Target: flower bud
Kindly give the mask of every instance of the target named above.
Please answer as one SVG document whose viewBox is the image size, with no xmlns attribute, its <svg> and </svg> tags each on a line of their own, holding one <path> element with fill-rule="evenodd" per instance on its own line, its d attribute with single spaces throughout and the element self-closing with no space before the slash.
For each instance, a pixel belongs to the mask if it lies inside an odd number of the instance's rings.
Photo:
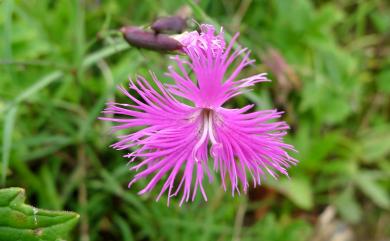
<svg viewBox="0 0 390 241">
<path fill-rule="evenodd" d="M 151 28 L 152 29 L 157 33 L 180 33 L 184 31 L 184 30 L 187 26 L 186 20 L 183 18 L 179 16 L 169 16 L 167 17 L 162 17 L 158 19 L 154 22 L 152 23 Z"/>
<path fill-rule="evenodd" d="M 126 27 L 122 27 L 120 31 L 122 32 L 125 39 L 131 46 L 142 48 L 159 51 L 173 51 L 182 49 L 182 44 L 178 41 L 165 34 L 157 34 L 143 30 L 137 27 L 131 26 Z"/>
</svg>

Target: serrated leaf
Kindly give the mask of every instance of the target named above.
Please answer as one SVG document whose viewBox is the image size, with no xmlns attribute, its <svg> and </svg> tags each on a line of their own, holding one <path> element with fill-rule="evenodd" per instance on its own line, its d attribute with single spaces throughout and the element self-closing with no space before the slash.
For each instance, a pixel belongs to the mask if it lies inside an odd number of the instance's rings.
<svg viewBox="0 0 390 241">
<path fill-rule="evenodd" d="M 79 216 L 77 213 L 64 211 L 53 211 L 38 209 L 32 206 L 24 204 L 25 198 L 25 192 L 23 188 L 12 188 L 0 189 L 0 241 L 55 241 L 66 240 L 68 234 L 78 222 Z"/>
</svg>

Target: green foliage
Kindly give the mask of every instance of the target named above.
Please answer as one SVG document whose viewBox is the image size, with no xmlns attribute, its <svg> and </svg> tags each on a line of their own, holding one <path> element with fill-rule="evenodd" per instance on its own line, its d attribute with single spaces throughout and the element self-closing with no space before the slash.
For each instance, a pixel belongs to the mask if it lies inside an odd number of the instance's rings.
<svg viewBox="0 0 390 241">
<path fill-rule="evenodd" d="M 296 178 L 289 180 L 284 179 L 269 185 L 274 185 L 276 189 L 277 189 L 282 193 L 286 195 L 291 201 L 299 207 L 303 209 L 309 210 L 313 208 L 313 191 L 308 180 L 309 179 L 297 177 Z"/>
<path fill-rule="evenodd" d="M 72 212 L 58 211 L 51 211 L 40 209 L 24 204 L 25 198 L 25 191 L 20 188 L 7 188 L 5 189 L 0 189 L 0 240 L 46 241 L 56 241 L 65 239 L 76 224 L 79 218 L 78 214 Z"/>
<path fill-rule="evenodd" d="M 265 240 L 286 241 L 290 241 L 307 240 L 310 236 L 311 232 L 311 228 L 309 224 L 302 220 L 295 220 L 290 222 L 286 224 L 281 220 L 277 220 L 273 214 L 267 214 L 264 218 L 257 223 L 256 224 L 243 240 Z"/>
<path fill-rule="evenodd" d="M 381 0 L 366 1 L 350 0 L 337 1 L 283 0 L 222 0 L 218 1 L 202 0 L 197 4 L 192 1 L 154 1 L 2 0 L 0 4 L 0 109 L 1 162 L 0 169 L 3 186 L 21 186 L 26 188 L 31 199 L 41 208 L 75 210 L 81 214 L 78 234 L 72 235 L 71 240 L 312 240 L 317 231 L 315 226 L 323 210 L 330 205 L 336 207 L 338 221 L 353 226 L 358 240 L 370 240 L 358 231 L 374 235 L 379 240 L 385 240 L 388 235 L 382 228 L 389 226 L 390 154 L 389 110 L 390 104 L 390 62 L 388 45 L 390 33 L 390 4 Z M 233 197 L 222 190 L 219 183 L 207 184 L 208 203 L 198 200 L 179 209 L 176 199 L 167 207 L 165 198 L 155 203 L 156 192 L 141 197 L 136 194 L 144 184 L 140 183 L 127 190 L 127 184 L 134 174 L 129 171 L 122 153 L 107 147 L 116 140 L 109 133 L 110 124 L 96 120 L 107 100 L 128 101 L 115 90 L 116 85 L 127 85 L 127 79 L 138 74 L 147 76 L 150 69 L 164 81 L 169 82 L 163 75 L 166 70 L 168 56 L 144 50 L 130 48 L 119 36 L 117 29 L 126 24 L 147 26 L 156 16 L 172 14 L 185 4 L 189 6 L 197 22 L 207 22 L 223 26 L 229 39 L 237 30 L 241 33 L 239 43 L 251 49 L 256 65 L 244 70 L 243 76 L 267 71 L 272 82 L 257 85 L 251 92 L 228 103 L 235 108 L 253 101 L 258 109 L 277 108 L 286 112 L 284 118 L 292 128 L 286 141 L 294 145 L 299 152 L 293 156 L 301 162 L 290 170 L 290 179 L 282 177 L 278 180 L 264 180 L 263 186 L 250 190 L 248 195 Z M 272 60 L 271 49 L 279 54 L 289 68 L 273 69 L 266 61 Z"/>
</svg>

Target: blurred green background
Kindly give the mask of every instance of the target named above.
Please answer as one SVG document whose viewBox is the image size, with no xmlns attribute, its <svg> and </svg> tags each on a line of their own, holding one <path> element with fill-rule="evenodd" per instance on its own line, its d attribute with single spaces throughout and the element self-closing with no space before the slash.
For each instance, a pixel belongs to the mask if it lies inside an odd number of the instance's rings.
<svg viewBox="0 0 390 241">
<path fill-rule="evenodd" d="M 220 1 L 202 0 L 197 4 L 190 1 L 60 0 L 0 0 L 0 127 L 2 157 L 0 169 L 3 187 L 19 186 L 26 189 L 30 203 L 42 208 L 73 210 L 82 214 L 79 224 L 72 234 L 72 240 L 125 240 L 261 240 L 272 241 L 297 240 L 334 241 L 363 240 L 390 240 L 390 161 L 390 2 L 383 0 L 341 0 L 335 1 L 311 0 L 224 0 Z M 110 124 L 96 120 L 107 100 L 115 98 L 122 102 L 128 101 L 114 88 L 117 84 L 127 85 L 127 78 L 136 74 L 148 75 L 149 68 L 164 80 L 168 57 L 155 52 L 130 48 L 118 35 L 117 29 L 124 25 L 147 25 L 159 16 L 174 14 L 182 6 L 192 9 L 192 17 L 198 21 L 222 25 L 229 34 L 240 31 L 239 43 L 252 49 L 252 57 L 257 60 L 255 66 L 244 71 L 243 76 L 267 71 L 272 82 L 257 85 L 252 92 L 235 99 L 230 105 L 238 107 L 253 101 L 258 109 L 275 108 L 286 111 L 284 118 L 292 127 L 286 141 L 294 145 L 300 153 L 293 155 L 301 162 L 290 170 L 291 181 L 282 176 L 277 182 L 269 178 L 263 186 L 250 190 L 249 194 L 233 197 L 222 190 L 219 183 L 206 185 L 209 200 L 206 204 L 199 198 L 193 203 L 179 207 L 176 200 L 168 208 L 165 199 L 155 203 L 156 192 L 141 197 L 136 194 L 145 183 L 139 183 L 127 190 L 127 183 L 134 174 L 129 172 L 122 152 L 107 148 L 115 139 L 109 132 Z"/>
</svg>

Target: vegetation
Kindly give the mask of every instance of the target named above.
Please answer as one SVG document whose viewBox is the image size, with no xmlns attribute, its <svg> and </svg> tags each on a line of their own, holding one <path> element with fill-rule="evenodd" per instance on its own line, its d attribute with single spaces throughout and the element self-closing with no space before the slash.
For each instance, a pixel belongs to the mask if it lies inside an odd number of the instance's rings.
<svg viewBox="0 0 390 241">
<path fill-rule="evenodd" d="M 339 1 L 305 0 L 232 0 L 203 0 L 196 4 L 191 1 L 175 1 L 23 0 L 0 0 L 0 90 L 1 180 L 3 187 L 21 187 L 27 190 L 29 203 L 41 208 L 57 210 L 71 210 L 80 214 L 79 224 L 72 235 L 73 240 L 261 240 L 273 241 L 290 240 L 333 240 L 337 237 L 345 238 L 337 240 L 384 240 L 390 237 L 390 181 L 390 3 L 384 0 L 343 0 Z M 116 91 L 115 85 L 127 85 L 128 76 L 146 75 L 150 69 L 163 79 L 168 57 L 159 53 L 130 47 L 121 38 L 117 29 L 125 25 L 148 25 L 158 16 L 174 14 L 180 7 L 188 5 L 196 21 L 221 25 L 229 35 L 240 31 L 239 43 L 252 50 L 256 63 L 246 74 L 268 72 L 272 82 L 257 85 L 253 92 L 237 98 L 229 105 L 240 106 L 253 101 L 258 109 L 275 108 L 287 111 L 283 118 L 292 126 L 287 142 L 293 144 L 300 152 L 293 155 L 301 162 L 290 170 L 290 179 L 282 177 L 277 181 L 270 178 L 260 187 L 251 190 L 249 194 L 235 197 L 223 192 L 218 182 L 207 186 L 209 200 L 206 204 L 200 198 L 193 203 L 180 206 L 174 200 L 168 208 L 165 199 L 155 202 L 156 193 L 144 196 L 137 196 L 142 182 L 127 190 L 127 184 L 134 174 L 128 171 L 127 160 L 121 156 L 127 152 L 114 151 L 108 147 L 115 139 L 108 131 L 111 126 L 97 119 L 107 100 L 116 98 L 123 102 L 128 101 Z"/>
</svg>

